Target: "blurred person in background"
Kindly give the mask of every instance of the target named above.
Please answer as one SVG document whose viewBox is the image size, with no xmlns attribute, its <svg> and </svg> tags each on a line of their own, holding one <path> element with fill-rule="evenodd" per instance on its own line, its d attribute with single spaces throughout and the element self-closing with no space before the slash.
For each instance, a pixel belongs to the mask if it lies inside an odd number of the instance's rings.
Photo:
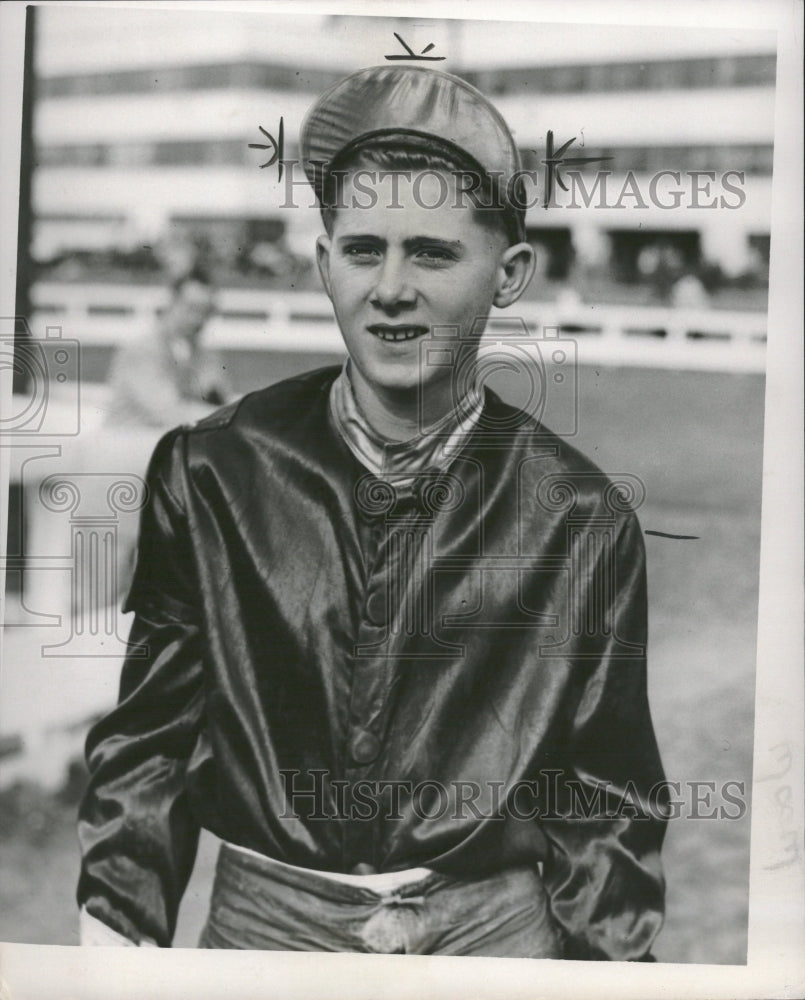
<svg viewBox="0 0 805 1000">
<path fill-rule="evenodd" d="M 668 242 L 663 241 L 648 244 L 640 250 L 637 259 L 637 269 L 640 275 L 650 284 L 653 295 L 659 302 L 668 303 L 671 297 L 672 289 L 684 272 L 684 260 L 679 250 Z"/>
<path fill-rule="evenodd" d="M 699 275 L 692 271 L 688 271 L 676 281 L 671 290 L 670 297 L 670 303 L 674 308 L 689 309 L 702 309 L 709 308 L 711 304 L 711 299 Z"/>
<path fill-rule="evenodd" d="M 230 393 L 221 360 L 202 346 L 204 327 L 215 310 L 215 293 L 207 272 L 197 264 L 172 283 L 170 301 L 152 329 L 122 346 L 114 358 L 108 381 L 109 404 L 104 423 L 106 428 L 150 428 L 166 430 L 178 424 L 191 423 L 203 417 L 228 400 Z"/>
</svg>

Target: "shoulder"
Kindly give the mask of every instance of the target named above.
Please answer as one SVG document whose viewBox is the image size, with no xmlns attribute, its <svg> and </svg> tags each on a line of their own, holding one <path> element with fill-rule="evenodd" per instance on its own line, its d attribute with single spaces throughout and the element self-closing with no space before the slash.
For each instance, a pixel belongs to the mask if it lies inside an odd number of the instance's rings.
<svg viewBox="0 0 805 1000">
<path fill-rule="evenodd" d="M 221 407 L 194 423 L 176 427 L 163 436 L 153 454 L 149 474 L 173 483 L 184 476 L 189 469 L 213 465 L 230 468 L 246 452 L 253 453 L 255 441 L 262 447 L 288 439 L 313 435 L 326 417 L 330 386 L 340 370 L 340 366 L 329 366 L 290 378 L 250 393 Z"/>
<path fill-rule="evenodd" d="M 596 476 L 605 476 L 593 460 L 574 445 L 568 435 L 559 435 L 547 426 L 534 414 L 505 402 L 496 392 L 486 387 L 484 393 L 484 405 L 482 423 L 484 434 L 489 436 L 490 441 L 501 444 L 505 441 L 515 455 L 522 459 L 539 459 L 545 469 L 557 474 L 561 473 Z"/>
<path fill-rule="evenodd" d="M 617 522 L 625 527 L 637 518 L 635 513 L 645 500 L 645 486 L 636 473 L 617 470 L 604 471 L 566 436 L 557 434 L 534 416 L 503 401 L 495 392 L 486 389 L 485 411 L 491 425 L 511 427 L 512 457 L 516 464 L 522 493 L 532 498 L 536 509 L 564 515 L 570 520 L 582 522 L 591 519 Z"/>
<path fill-rule="evenodd" d="M 141 374 L 143 369 L 147 369 L 149 379 L 153 374 L 160 376 L 164 368 L 165 348 L 157 330 L 153 328 L 139 330 L 116 347 L 110 364 L 109 381 L 123 384 L 131 382 L 133 373 Z"/>
<path fill-rule="evenodd" d="M 236 431 L 255 425 L 264 430 L 279 429 L 284 425 L 293 424 L 300 418 L 307 415 L 316 404 L 328 398 L 330 387 L 340 371 L 340 366 L 328 366 L 295 376 L 248 394 L 223 406 L 208 416 L 185 428 L 186 432 L 195 438 L 213 435 L 217 432 Z"/>
<path fill-rule="evenodd" d="M 115 357 L 137 357 L 165 353 L 164 339 L 155 325 L 151 325 L 134 331 L 131 336 L 127 336 L 117 347 L 115 351 Z"/>
</svg>

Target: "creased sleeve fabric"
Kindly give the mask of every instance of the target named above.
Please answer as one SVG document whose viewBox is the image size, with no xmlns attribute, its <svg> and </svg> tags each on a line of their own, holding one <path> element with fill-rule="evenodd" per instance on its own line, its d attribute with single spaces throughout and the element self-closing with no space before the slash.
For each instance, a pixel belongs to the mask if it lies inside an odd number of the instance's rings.
<svg viewBox="0 0 805 1000">
<path fill-rule="evenodd" d="M 203 722 L 203 683 L 200 629 L 192 558 L 181 497 L 181 455 L 184 437 L 180 429 L 165 436 L 157 446 L 147 475 L 148 497 L 141 520 L 137 570 L 125 609 L 135 612 L 116 708 L 91 729 L 85 746 L 91 779 L 80 809 L 78 833 L 83 857 L 77 899 L 85 912 L 137 944 L 147 938 L 162 946 L 170 946 L 179 903 L 192 870 L 200 829 L 191 812 L 185 780 L 187 765 Z"/>
<path fill-rule="evenodd" d="M 648 705 L 646 665 L 647 611 L 644 543 L 636 515 L 630 514 L 623 520 L 612 550 L 603 544 L 598 563 L 576 594 L 584 617 L 602 637 L 589 640 L 575 667 L 580 679 L 567 734 L 563 765 L 556 777 L 554 811 L 541 824 L 550 846 L 543 874 L 555 917 L 565 936 L 565 957 L 590 960 L 653 961 L 649 949 L 663 922 L 665 885 L 659 854 L 665 830 L 667 798 L 662 767 Z"/>
</svg>

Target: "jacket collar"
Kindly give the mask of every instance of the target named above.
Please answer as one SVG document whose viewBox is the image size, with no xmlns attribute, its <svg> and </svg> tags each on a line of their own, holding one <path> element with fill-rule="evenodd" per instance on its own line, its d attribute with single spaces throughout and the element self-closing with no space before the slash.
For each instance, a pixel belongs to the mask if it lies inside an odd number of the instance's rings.
<svg viewBox="0 0 805 1000">
<path fill-rule="evenodd" d="M 330 396 L 330 413 L 337 430 L 358 461 L 368 470 L 380 479 L 391 481 L 398 492 L 410 490 L 417 476 L 428 470 L 436 469 L 442 471 L 464 444 L 480 418 L 484 402 L 483 394 L 475 387 L 465 395 L 458 405 L 441 419 L 410 439 L 402 442 L 392 441 L 381 436 L 369 425 L 355 398 L 349 372 L 348 359 L 332 385 Z"/>
</svg>

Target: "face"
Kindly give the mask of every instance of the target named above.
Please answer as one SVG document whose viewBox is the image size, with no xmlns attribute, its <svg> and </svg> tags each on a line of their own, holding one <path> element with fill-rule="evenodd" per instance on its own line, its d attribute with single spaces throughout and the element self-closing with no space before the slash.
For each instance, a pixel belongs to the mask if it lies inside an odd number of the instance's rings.
<svg viewBox="0 0 805 1000">
<path fill-rule="evenodd" d="M 196 340 L 207 321 L 214 311 L 214 292 L 209 286 L 197 281 L 187 281 L 178 288 L 169 308 L 167 321 L 173 334 L 191 341 Z"/>
<path fill-rule="evenodd" d="M 318 244 L 318 265 L 353 364 L 353 377 L 378 394 L 416 391 L 421 383 L 424 391 L 450 391 L 450 368 L 420 365 L 420 343 L 435 326 L 457 328 L 468 351 L 477 352 L 477 341 L 492 305 L 505 306 L 517 299 L 533 273 L 533 254 L 527 243 L 510 247 L 500 228 L 480 223 L 471 205 L 456 207 L 456 179 L 447 172 L 439 178 L 426 170 L 412 184 L 410 175 L 401 175 L 396 202 L 402 208 L 388 208 L 391 192 L 387 176 L 367 181 L 368 170 L 358 175 L 359 190 L 354 189 L 352 176 L 347 177 L 329 237 L 321 237 Z M 366 190 L 375 187 L 376 198 L 367 197 Z"/>
</svg>

